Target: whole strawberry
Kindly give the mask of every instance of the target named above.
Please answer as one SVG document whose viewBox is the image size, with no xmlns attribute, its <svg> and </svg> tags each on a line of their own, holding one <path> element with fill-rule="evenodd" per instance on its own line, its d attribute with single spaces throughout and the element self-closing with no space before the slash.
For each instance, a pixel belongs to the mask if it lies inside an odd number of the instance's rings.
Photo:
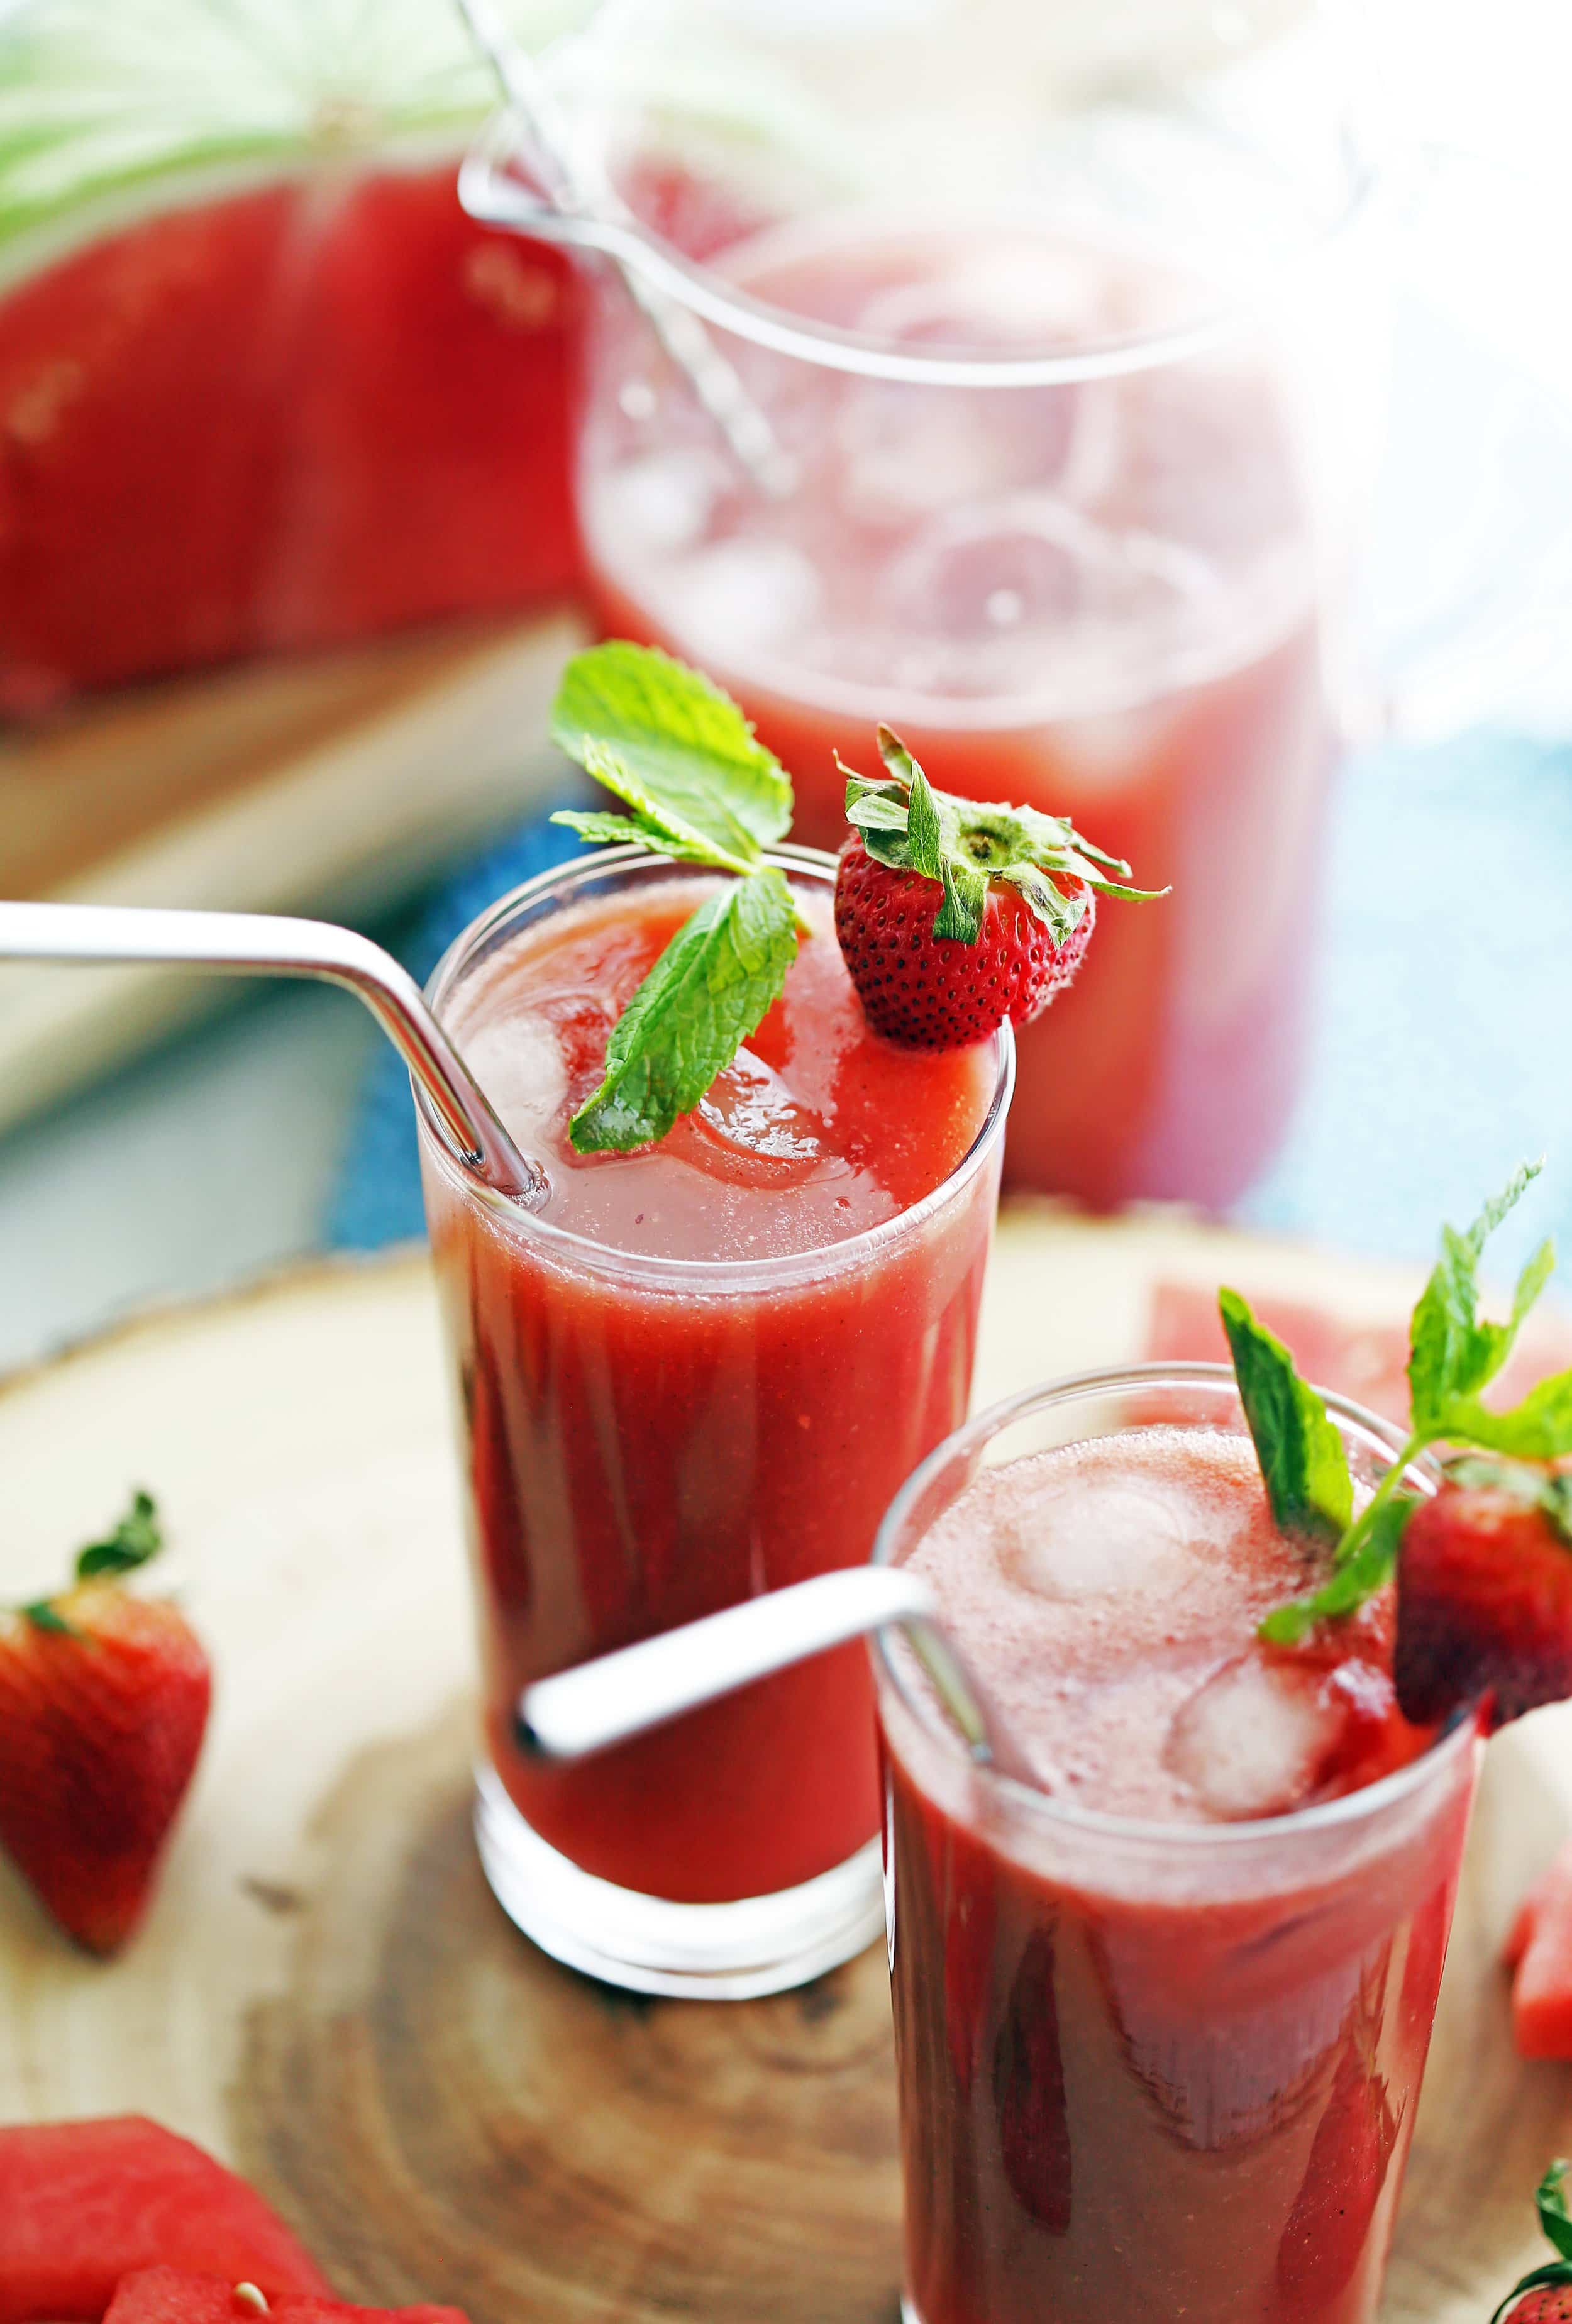
<svg viewBox="0 0 1572 2324">
<path fill-rule="evenodd" d="M 841 853 L 836 891 L 836 927 L 840 947 L 871 1025 L 884 1036 L 905 1046 L 939 1049 L 965 1046 L 990 1035 L 1007 1019 L 1019 1027 L 1029 1023 L 1070 982 L 1091 939 L 1096 914 L 1094 891 L 1142 900 L 1146 893 L 1127 886 L 1129 866 L 1093 847 L 1068 823 L 1031 809 L 975 803 L 934 791 L 899 739 L 881 726 L 878 743 L 888 776 L 874 781 L 848 772 L 846 812 L 855 831 Z"/>
<path fill-rule="evenodd" d="M 1438 1720 L 1461 1705 L 1490 1696 L 1495 1725 L 1572 1694 L 1572 1477 L 1539 1464 L 1472 1454 L 1450 1462 L 1438 1494 L 1417 1503 L 1404 1523 L 1397 1572 L 1398 1617 L 1393 1667 L 1400 1708 L 1417 1725 Z"/>
<path fill-rule="evenodd" d="M 85 1549 L 77 1559 L 75 1584 L 59 1596 L 0 1615 L 0 1844 L 59 1923 L 92 1952 L 109 1953 L 128 1937 L 143 1912 L 172 1822 L 195 1768 L 210 1706 L 211 1675 L 205 1650 L 175 1605 L 131 1595 L 121 1578 L 156 1554 L 162 1542 L 152 1500 L 142 1493 L 110 1537 Z"/>
<path fill-rule="evenodd" d="M 1549 2166 L 1536 2190 L 1536 2207 L 1540 2228 L 1559 2256 L 1523 2276 L 1494 2310 L 1489 2324 L 1498 2324 L 1510 2310 L 1512 2324 L 1572 2324 L 1572 2217 L 1568 2214 L 1564 2186 L 1567 2164 L 1559 2160 Z"/>
</svg>

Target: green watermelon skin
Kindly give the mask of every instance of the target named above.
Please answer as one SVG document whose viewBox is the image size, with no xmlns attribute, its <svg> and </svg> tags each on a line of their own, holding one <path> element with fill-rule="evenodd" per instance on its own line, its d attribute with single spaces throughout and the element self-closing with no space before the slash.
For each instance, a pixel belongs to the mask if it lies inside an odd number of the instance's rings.
<svg viewBox="0 0 1572 2324">
<path fill-rule="evenodd" d="M 274 650 L 328 647 L 440 617 L 524 606 L 576 586 L 580 570 L 569 476 L 569 405 L 581 294 L 569 263 L 556 251 L 478 228 L 458 207 L 452 161 L 411 171 L 328 169 L 145 217 L 42 269 L 0 299 L 0 715 L 35 716 L 78 693 Z"/>
</svg>

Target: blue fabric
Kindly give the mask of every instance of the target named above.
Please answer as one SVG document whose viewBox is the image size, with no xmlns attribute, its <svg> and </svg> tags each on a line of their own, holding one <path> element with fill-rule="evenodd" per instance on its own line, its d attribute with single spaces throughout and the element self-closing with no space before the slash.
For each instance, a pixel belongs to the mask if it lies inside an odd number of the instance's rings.
<svg viewBox="0 0 1572 2324">
<path fill-rule="evenodd" d="M 1244 1222 L 1367 1252 L 1419 1259 L 1431 1255 L 1440 1219 L 1464 1222 L 1521 1157 L 1547 1155 L 1546 1180 L 1492 1249 L 1492 1273 L 1502 1271 L 1547 1231 L 1572 1249 L 1572 1078 L 1567 1029 L 1572 1009 L 1572 751 L 1484 734 L 1439 749 L 1369 752 L 1349 767 L 1335 810 L 1326 940 L 1319 957 L 1314 1048 L 1302 1099 L 1280 1162 L 1239 1209 Z M 408 1077 L 390 1050 L 373 1069 L 327 1229 L 334 1243 L 365 1249 L 422 1231 Z M 578 852 L 571 835 L 537 821 L 490 853 L 429 903 L 400 954 L 422 979 L 455 934 L 497 894 Z"/>
</svg>

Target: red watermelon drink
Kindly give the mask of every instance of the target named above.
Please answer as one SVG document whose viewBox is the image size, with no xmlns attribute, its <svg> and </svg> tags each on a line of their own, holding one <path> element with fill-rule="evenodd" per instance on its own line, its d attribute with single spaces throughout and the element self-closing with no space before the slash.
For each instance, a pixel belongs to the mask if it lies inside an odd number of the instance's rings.
<svg viewBox="0 0 1572 2324">
<path fill-rule="evenodd" d="M 606 1975 L 665 1972 L 676 1990 L 704 1989 L 703 1946 L 719 1948 L 715 1978 L 769 1980 L 800 1946 L 855 1950 L 877 1928 L 877 1788 L 866 1657 L 850 1646 L 587 1763 L 548 1768 L 513 1742 L 512 1706 L 529 1680 L 777 1585 L 863 1559 L 899 1480 L 965 1413 L 1011 1065 L 1007 1042 L 924 1057 L 882 1041 L 869 1030 L 832 936 L 829 867 L 809 855 L 781 859 L 810 927 L 781 999 L 696 1111 L 646 1151 L 580 1161 L 567 1140 L 567 1122 L 602 1075 L 611 1027 L 676 928 L 718 884 L 647 862 L 587 862 L 523 890 L 476 931 L 438 983 L 438 1003 L 515 1137 L 545 1160 L 554 1193 L 543 1213 L 517 1222 L 478 1204 L 426 1138 L 427 1208 L 467 1423 L 491 1773 L 484 1784 L 480 1833 L 494 1886 L 540 1942 Z M 643 1899 L 647 1958 L 620 1965 L 569 1926 L 585 1877 Z M 784 1893 L 762 1952 L 736 1959 L 736 1917 Z"/>
<path fill-rule="evenodd" d="M 878 1673 L 887 1757 L 895 2016 L 906 2196 L 908 2315 L 920 2324 L 1091 2324 L 1133 2313 L 1161 2324 L 1368 2324 L 1374 2314 L 1435 2008 L 1475 1773 L 1477 1727 L 1410 1726 L 1393 1698 L 1392 1591 L 1306 1651 L 1279 1654 L 1256 1637 L 1261 1618 L 1304 1588 L 1311 1553 L 1273 1519 L 1231 1375 L 1215 1366 L 1070 1382 L 976 1421 L 920 1471 L 891 1515 L 881 1552 L 925 1571 L 1009 1734 L 1047 1791 L 968 1771 L 899 1656 Z M 1398 1434 L 1353 1406 L 1328 1406 L 1362 1494 L 1398 1449 Z"/>
<path fill-rule="evenodd" d="M 1310 464 L 1277 355 L 1250 333 L 1198 351 L 1172 338 L 1215 295 L 1137 252 L 1018 224 L 900 226 L 883 211 L 762 228 L 710 254 L 710 281 L 804 336 L 804 353 L 751 344 L 749 312 L 722 342 L 799 471 L 788 500 L 752 492 L 714 442 L 712 426 L 655 361 L 625 301 L 607 294 L 592 318 L 578 493 L 592 586 L 608 630 L 666 645 L 718 675 L 798 779 L 800 837 L 835 845 L 841 824 L 835 744 L 885 717 L 942 788 L 1066 813 L 1176 894 L 1165 913 L 1122 915 L 1070 996 L 1022 1038 L 1005 1168 L 1009 1180 L 1108 1205 L 1139 1195 L 1227 1203 L 1253 1179 L 1280 1135 L 1297 1077 L 1333 731 L 1326 686 L 1327 567 L 1304 480 Z M 987 367 L 1013 360 L 1045 374 L 1033 385 L 988 383 Z M 953 363 L 940 380 L 886 375 L 905 358 Z"/>
<path fill-rule="evenodd" d="M 643 1990 L 734 1995 L 799 1982 L 865 1943 L 880 1924 L 874 1729 L 866 1658 L 852 1646 L 786 1672 L 586 1763 L 546 1765 L 520 1746 L 514 1706 L 531 1681 L 765 1591 L 865 1560 L 897 1485 L 966 1412 L 1013 1064 L 1010 1025 L 1036 1014 L 1069 982 L 1092 935 L 1097 897 L 1131 895 L 1126 874 L 1059 819 L 975 808 L 935 792 L 895 737 L 881 730 L 882 774 L 847 780 L 848 835 L 839 861 L 782 845 L 791 785 L 730 701 L 698 674 L 639 646 L 613 641 L 572 660 L 556 706 L 555 738 L 631 810 L 563 816 L 590 842 L 629 842 L 537 881 L 494 908 L 448 953 L 430 997 L 521 1148 L 544 1167 L 546 1200 L 527 1209 L 480 1186 L 421 1117 L 428 1214 L 459 1388 L 481 1624 L 487 1741 L 477 1830 L 490 1880 L 518 1924 L 562 1960 Z"/>
</svg>

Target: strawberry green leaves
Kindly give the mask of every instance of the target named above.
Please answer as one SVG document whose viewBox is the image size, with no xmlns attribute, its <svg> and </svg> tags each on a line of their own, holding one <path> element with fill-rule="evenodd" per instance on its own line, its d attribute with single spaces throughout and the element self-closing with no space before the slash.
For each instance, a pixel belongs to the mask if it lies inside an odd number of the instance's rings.
<svg viewBox="0 0 1572 2324">
<path fill-rule="evenodd" d="M 1523 2295 L 1543 2289 L 1564 2290 L 1572 2286 L 1572 2213 L 1568 2209 L 1565 2189 L 1567 2162 L 1558 2160 L 1548 2168 L 1536 2190 L 1536 2208 L 1541 2231 L 1559 2256 L 1524 2275 L 1499 2304 L 1490 2319 L 1490 2324 L 1500 2324 L 1500 2320 Z"/>
<path fill-rule="evenodd" d="M 701 674 L 654 650 L 616 640 L 575 656 L 567 667 L 552 714 L 551 733 L 559 746 L 626 804 L 630 814 L 562 812 L 555 817 L 594 844 L 636 844 L 655 855 L 732 873 L 737 884 L 707 899 L 672 938 L 629 1002 L 610 1038 L 602 1084 L 571 1120 L 569 1139 L 578 1153 L 628 1151 L 658 1139 L 700 1101 L 781 995 L 803 924 L 785 877 L 765 864 L 764 850 L 789 829 L 792 810 L 791 783 L 732 700 Z"/>
<path fill-rule="evenodd" d="M 679 1116 L 695 1108 L 781 993 L 798 945 L 795 906 L 781 873 L 764 868 L 707 899 L 679 930 L 636 991 L 611 1034 L 603 1084 L 571 1120 L 571 1140 L 578 1152 L 624 1151 L 664 1136 Z"/>
<path fill-rule="evenodd" d="M 1343 1441 L 1318 1396 L 1299 1378 L 1288 1348 L 1256 1320 L 1241 1294 L 1225 1287 L 1219 1292 L 1219 1307 L 1248 1424 L 1276 1524 L 1284 1530 L 1313 1532 L 1333 1542 L 1345 1533 L 1353 1515 L 1353 1486 Z"/>
<path fill-rule="evenodd" d="M 140 1489 L 134 1492 L 126 1511 L 106 1538 L 85 1545 L 75 1559 L 74 1576 L 77 1582 L 119 1577 L 138 1568 L 160 1554 L 165 1543 L 153 1497 Z M 18 1609 L 36 1629 L 64 1636 L 78 1635 L 51 1599 L 26 1603 Z"/>
<path fill-rule="evenodd" d="M 632 812 L 628 818 L 564 812 L 553 817 L 596 844 L 639 843 L 656 853 L 745 874 L 758 868 L 762 849 L 782 838 L 791 823 L 793 801 L 791 782 L 732 700 L 701 674 L 654 650 L 615 640 L 575 656 L 568 664 L 552 712 L 551 735 L 560 749 L 624 802 Z"/>
<path fill-rule="evenodd" d="M 980 939 L 989 882 L 997 879 L 1014 886 L 1048 928 L 1056 946 L 1067 942 L 1087 909 L 1087 890 L 1133 900 L 1149 900 L 1156 892 L 1129 887 L 1130 866 L 1090 844 L 1068 822 L 1030 808 L 975 803 L 933 790 L 921 769 L 890 728 L 880 726 L 877 741 L 886 776 L 870 779 L 842 765 L 847 779 L 846 812 L 870 855 L 891 869 L 913 871 L 940 885 L 944 893 L 932 934 L 972 945 Z"/>
<path fill-rule="evenodd" d="M 1346 1521 L 1334 1548 L 1331 1574 L 1317 1591 L 1274 1610 L 1261 1625 L 1262 1637 L 1281 1645 L 1296 1642 L 1320 1618 L 1354 1610 L 1391 1577 L 1414 1496 L 1401 1489 L 1403 1473 L 1432 1444 L 1470 1446 L 1524 1460 L 1551 1461 L 1572 1453 L 1572 1370 L 1544 1380 L 1505 1414 L 1493 1411 L 1481 1401 L 1481 1391 L 1497 1377 L 1511 1354 L 1521 1324 L 1553 1272 L 1555 1251 L 1549 1240 L 1540 1246 L 1519 1277 L 1508 1320 L 1499 1324 L 1479 1316 L 1477 1271 L 1485 1243 L 1540 1172 L 1538 1164 L 1523 1166 L 1465 1233 L 1444 1226 L 1440 1257 L 1412 1314 L 1409 1368 L 1411 1416 L 1409 1439 L 1362 1510 Z M 1304 1484 L 1303 1398 L 1320 1407 L 1320 1399 L 1295 1374 L 1287 1351 L 1271 1342 L 1292 1376 L 1292 1389 L 1278 1380 L 1268 1401 L 1257 1386 L 1255 1412 L 1225 1305 L 1223 1311 L 1247 1416 L 1275 1516 L 1279 1511 L 1279 1472 Z M 1245 1363 L 1262 1369 L 1258 1340 L 1271 1340 L 1252 1319 Z M 1562 1480 L 1552 1480 L 1553 1515 L 1559 1521 Z"/>
</svg>

